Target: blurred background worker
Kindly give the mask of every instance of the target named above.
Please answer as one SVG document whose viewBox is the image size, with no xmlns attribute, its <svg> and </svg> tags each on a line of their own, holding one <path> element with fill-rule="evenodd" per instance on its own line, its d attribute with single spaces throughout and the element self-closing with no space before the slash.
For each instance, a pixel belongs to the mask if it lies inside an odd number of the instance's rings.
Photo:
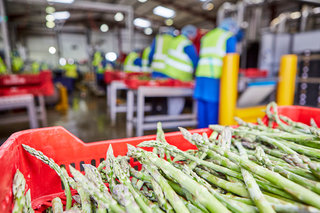
<svg viewBox="0 0 320 213">
<path fill-rule="evenodd" d="M 7 73 L 6 68 L 6 66 L 2 58 L 0 56 L 0 76 L 2 74 L 6 74 Z"/>
<path fill-rule="evenodd" d="M 166 67 L 164 71 L 163 70 L 163 75 L 166 77 L 183 81 L 191 81 L 193 78 L 193 73 L 197 66 L 198 60 L 198 54 L 195 47 L 191 41 L 197 36 L 197 28 L 192 25 L 187 25 L 182 28 L 180 35 L 172 39 L 170 43 L 167 55 L 166 61 Z M 185 98 L 178 97 L 176 98 L 168 98 L 168 115 L 176 115 L 181 113 L 183 109 L 185 102 Z"/>
<path fill-rule="evenodd" d="M 195 47 L 191 41 L 197 36 L 197 28 L 192 25 L 188 25 L 183 27 L 180 35 L 172 39 L 170 43 L 167 55 L 166 63 L 166 67 L 163 73 L 167 77 L 183 81 L 191 81 L 193 77 L 193 73 L 197 66 L 198 60 L 198 55 Z"/>
<path fill-rule="evenodd" d="M 220 83 L 220 78 L 222 70 L 223 58 L 226 53 L 232 53 L 236 52 L 236 46 L 237 40 L 235 36 L 239 29 L 236 22 L 229 18 L 221 22 L 220 26 L 205 34 L 201 40 L 200 56 L 198 66 L 196 72 L 196 84 L 194 94 L 194 98 L 197 99 L 198 109 L 198 127 L 202 128 L 206 127 L 210 124 L 217 124 L 218 120 L 219 99 Z"/>
<path fill-rule="evenodd" d="M 24 65 L 23 59 L 19 56 L 18 52 L 14 51 L 12 54 L 12 70 L 14 73 L 18 73 L 23 71 Z"/>
<path fill-rule="evenodd" d="M 150 50 L 151 52 L 151 47 L 149 46 L 143 50 L 142 57 L 142 63 L 141 61 L 142 65 L 141 63 L 142 67 L 142 72 L 151 72 L 150 64 L 149 60 Z"/>
<path fill-rule="evenodd" d="M 40 71 L 40 64 L 38 62 L 34 61 L 31 65 L 31 69 L 33 74 L 38 74 Z"/>
<path fill-rule="evenodd" d="M 130 52 L 127 56 L 124 61 L 124 71 L 127 72 L 141 72 L 141 59 L 137 50 Z"/>
<path fill-rule="evenodd" d="M 164 73 L 166 66 L 165 62 L 167 55 L 168 49 L 171 43 L 171 41 L 174 37 L 174 30 L 176 30 L 172 27 L 163 27 L 159 29 L 160 34 L 157 35 L 154 39 L 151 45 L 151 48 L 149 56 L 149 62 L 151 62 L 152 76 L 153 78 L 157 78 L 166 77 L 168 76 Z"/>
</svg>

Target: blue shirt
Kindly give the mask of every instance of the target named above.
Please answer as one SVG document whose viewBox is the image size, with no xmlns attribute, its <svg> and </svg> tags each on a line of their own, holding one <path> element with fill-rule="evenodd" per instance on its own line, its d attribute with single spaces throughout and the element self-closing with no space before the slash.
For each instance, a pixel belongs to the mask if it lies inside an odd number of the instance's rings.
<svg viewBox="0 0 320 213">
<path fill-rule="evenodd" d="M 220 86 L 220 79 L 204 77 L 196 77 L 196 84 L 194 92 L 194 98 L 196 99 L 200 99 L 209 102 L 219 102 Z M 237 39 L 234 35 L 227 40 L 226 48 L 226 52 L 228 53 L 232 53 L 236 52 L 236 47 Z"/>
</svg>

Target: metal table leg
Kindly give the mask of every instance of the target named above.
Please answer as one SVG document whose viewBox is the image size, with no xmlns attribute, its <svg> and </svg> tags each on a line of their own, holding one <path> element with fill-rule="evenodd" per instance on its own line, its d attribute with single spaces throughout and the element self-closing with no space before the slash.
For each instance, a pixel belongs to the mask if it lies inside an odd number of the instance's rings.
<svg viewBox="0 0 320 213">
<path fill-rule="evenodd" d="M 47 125 L 47 119 L 46 110 L 44 97 L 45 96 L 41 95 L 37 97 L 39 97 L 39 105 L 40 113 L 40 117 L 42 124 L 43 127 L 46 127 Z"/>
<path fill-rule="evenodd" d="M 116 101 L 117 91 L 114 83 L 111 83 L 110 88 L 110 111 L 111 125 L 114 126 L 116 122 Z"/>
<path fill-rule="evenodd" d="M 134 107 L 134 94 L 133 90 L 128 90 L 127 93 L 127 113 L 126 118 L 127 122 L 126 125 L 126 129 L 127 137 L 132 137 L 133 129 L 133 125 Z"/>
<path fill-rule="evenodd" d="M 110 107 L 111 99 L 110 101 L 111 97 L 111 88 L 109 87 L 111 87 L 109 83 L 106 87 L 107 101 L 107 107 Z"/>
<path fill-rule="evenodd" d="M 144 105 L 145 99 L 144 95 L 143 90 L 139 88 L 137 92 L 137 122 L 136 135 L 138 136 L 142 136 L 143 134 L 144 115 Z"/>
<path fill-rule="evenodd" d="M 34 101 L 32 101 L 27 104 L 27 108 L 29 119 L 30 126 L 33 130 L 33 128 L 38 128 L 38 121 L 37 117 L 36 108 Z"/>
</svg>

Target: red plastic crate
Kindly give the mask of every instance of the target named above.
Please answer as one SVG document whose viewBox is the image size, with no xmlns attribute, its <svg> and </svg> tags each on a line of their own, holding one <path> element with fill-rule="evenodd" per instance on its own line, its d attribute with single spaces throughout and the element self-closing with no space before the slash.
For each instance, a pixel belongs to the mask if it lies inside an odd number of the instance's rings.
<svg viewBox="0 0 320 213">
<path fill-rule="evenodd" d="M 268 73 L 268 71 L 266 70 L 260 70 L 256 68 L 250 68 L 246 69 L 240 69 L 239 72 L 240 73 L 244 75 L 245 77 L 252 78 L 263 78 L 267 77 Z"/>
<path fill-rule="evenodd" d="M 104 74 L 104 80 L 106 84 L 110 84 L 112 81 L 117 80 L 125 80 L 125 79 L 137 76 L 150 76 L 150 73 L 138 72 L 133 72 L 127 73 L 123 71 L 106 71 Z"/>
<path fill-rule="evenodd" d="M 11 212 L 12 206 L 12 180 L 17 168 L 20 170 L 26 178 L 27 188 L 31 188 L 32 206 L 39 211 L 41 206 L 45 205 L 57 195 L 62 195 L 61 181 L 57 174 L 45 164 L 35 158 L 22 149 L 21 143 L 26 144 L 36 149 L 41 151 L 60 165 L 65 165 L 67 169 L 70 164 L 77 169 L 81 168 L 81 164 L 86 163 L 98 165 L 102 159 L 105 159 L 106 152 L 109 144 L 112 144 L 115 155 L 125 155 L 127 151 L 127 144 L 136 145 L 143 141 L 155 139 L 155 135 L 132 138 L 103 141 L 92 143 L 84 143 L 62 127 L 51 127 L 38 129 L 22 131 L 14 134 L 0 147 L 0 171 L 4 171 L 0 177 L 0 212 L 5 213 Z M 320 124 L 320 109 L 305 107 L 288 106 L 279 108 L 279 113 L 287 116 L 296 121 L 309 123 L 310 118 L 314 118 L 317 123 Z M 179 132 L 166 133 L 166 138 L 169 143 L 183 150 L 192 149 L 197 148 L 185 140 Z M 192 133 L 201 133 L 205 132 L 210 134 L 212 130 L 206 129 L 191 130 Z M 139 163 L 131 159 L 131 166 L 139 166 Z"/>
<path fill-rule="evenodd" d="M 39 74 L 10 75 L 3 76 L 2 79 L 0 76 L 0 96 L 20 95 L 24 94 L 43 95 L 48 96 L 52 95 L 54 92 L 54 88 L 52 80 L 52 75 L 50 71 L 44 71 Z"/>
</svg>

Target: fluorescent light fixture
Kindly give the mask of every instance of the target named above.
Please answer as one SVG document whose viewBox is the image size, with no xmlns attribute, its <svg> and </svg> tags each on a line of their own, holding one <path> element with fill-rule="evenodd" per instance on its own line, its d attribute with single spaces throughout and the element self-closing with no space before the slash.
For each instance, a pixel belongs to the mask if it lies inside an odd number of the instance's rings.
<svg viewBox="0 0 320 213">
<path fill-rule="evenodd" d="M 117 54 L 114 52 L 109 52 L 105 54 L 106 61 L 107 60 L 112 62 L 115 61 L 117 58 Z"/>
<path fill-rule="evenodd" d="M 50 28 L 54 28 L 55 27 L 55 23 L 53 22 L 46 22 L 46 27 L 52 29 Z"/>
<path fill-rule="evenodd" d="M 52 14 L 53 16 L 56 20 L 64 20 L 69 18 L 70 17 L 70 13 L 67 11 L 62 11 L 58 12 L 55 12 Z"/>
<path fill-rule="evenodd" d="M 135 21 L 133 22 L 135 26 L 143 28 L 146 28 L 151 26 L 151 22 L 149 20 L 141 18 L 137 18 L 133 20 Z"/>
<path fill-rule="evenodd" d="M 214 4 L 213 3 L 209 1 L 210 2 L 205 2 L 202 6 L 203 9 L 206 10 L 210 11 L 214 8 Z"/>
<path fill-rule="evenodd" d="M 141 3 L 144 3 L 148 1 L 146 0 L 137 0 Z"/>
<path fill-rule="evenodd" d="M 61 3 L 70 4 L 74 2 L 74 0 L 47 0 L 47 2 L 52 3 Z"/>
<path fill-rule="evenodd" d="M 117 12 L 114 17 L 115 21 L 118 21 L 119 22 L 123 20 L 124 18 L 124 17 L 123 13 L 119 12 Z"/>
<path fill-rule="evenodd" d="M 55 12 L 55 8 L 51 6 L 47 6 L 49 7 L 46 7 L 46 13 L 50 14 Z"/>
<path fill-rule="evenodd" d="M 313 13 L 318 14 L 320 13 L 320 7 L 317 7 L 313 8 Z"/>
<path fill-rule="evenodd" d="M 66 61 L 67 62 L 65 58 L 60 58 L 59 60 L 59 64 L 62 66 L 66 65 Z"/>
<path fill-rule="evenodd" d="M 301 12 L 297 11 L 296 12 L 292 12 L 290 15 L 290 18 L 293 19 L 297 19 L 301 17 Z"/>
<path fill-rule="evenodd" d="M 74 64 L 74 59 L 73 58 L 69 58 L 68 60 L 68 64 Z"/>
<path fill-rule="evenodd" d="M 147 35 L 151 35 L 153 31 L 152 28 L 149 27 L 144 29 L 144 33 Z"/>
<path fill-rule="evenodd" d="M 172 26 L 173 24 L 173 20 L 171 19 L 167 19 L 166 18 L 165 23 L 167 26 Z"/>
<path fill-rule="evenodd" d="M 101 32 L 107 32 L 109 29 L 108 25 L 106 24 L 102 24 L 100 27 Z"/>
<path fill-rule="evenodd" d="M 56 53 L 56 48 L 52 46 L 51 47 L 50 46 L 48 50 L 51 55 L 52 53 L 52 55 Z"/>
<path fill-rule="evenodd" d="M 171 9 L 161 6 L 158 6 L 153 9 L 153 13 L 156 15 L 161 16 L 165 18 L 171 18 L 175 16 L 175 11 Z"/>
<path fill-rule="evenodd" d="M 56 20 L 55 19 L 53 15 L 49 14 L 50 15 L 46 15 L 46 19 L 48 22 L 52 22 Z"/>
</svg>

